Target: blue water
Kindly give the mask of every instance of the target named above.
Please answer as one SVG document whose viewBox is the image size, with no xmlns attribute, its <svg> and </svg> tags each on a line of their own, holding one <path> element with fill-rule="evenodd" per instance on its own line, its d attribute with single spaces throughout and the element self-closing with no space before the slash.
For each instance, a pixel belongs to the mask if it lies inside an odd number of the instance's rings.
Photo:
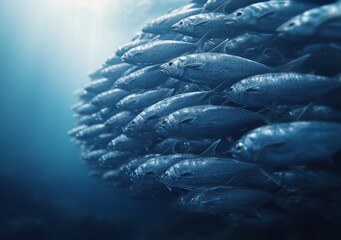
<svg viewBox="0 0 341 240">
<path fill-rule="evenodd" d="M 67 131 L 76 125 L 70 107 L 76 100 L 72 92 L 88 81 L 86 75 L 103 62 L 116 47 L 128 41 L 135 32 L 147 21 L 187 2 L 183 0 L 162 1 L 152 0 L 20 0 L 0 0 L 0 169 L 0 240 L 91 239 L 224 239 L 229 232 L 222 217 L 191 215 L 177 212 L 169 208 L 170 204 L 157 201 L 147 202 L 136 201 L 117 190 L 112 189 L 100 182 L 87 176 L 88 169 L 78 160 L 79 154 L 75 144 L 70 142 Z M 318 234 L 310 231 L 311 225 L 303 234 L 300 228 L 291 227 L 293 235 L 283 230 L 271 229 L 255 231 L 263 238 L 292 239 L 313 239 L 330 238 L 333 234 L 327 229 L 335 229 L 335 223 L 323 222 L 326 229 Z M 248 239 L 247 230 L 241 235 L 230 234 L 231 238 Z"/>
<path fill-rule="evenodd" d="M 153 223 L 143 221 L 146 215 L 151 219 L 167 212 L 165 208 L 156 204 L 137 202 L 122 194 L 87 176 L 87 168 L 78 159 L 77 149 L 66 134 L 75 124 L 70 107 L 76 100 L 72 92 L 88 81 L 86 75 L 104 61 L 107 56 L 119 45 L 127 41 L 146 20 L 146 16 L 154 17 L 183 2 L 178 0 L 171 4 L 161 4 L 156 1 L 142 1 L 137 4 L 132 0 L 125 1 L 63 0 L 0 0 L 0 80 L 0 112 L 0 239 L 46 239 L 51 236 L 59 236 L 59 230 L 69 231 L 72 236 L 83 236 L 80 230 L 73 231 L 72 228 L 93 221 L 86 229 L 90 232 L 108 232 L 107 237 L 111 237 L 116 234 L 111 224 L 135 225 L 141 225 L 142 231 Z M 135 234 L 128 231 L 117 230 L 118 234 L 122 232 L 128 236 Z"/>
</svg>

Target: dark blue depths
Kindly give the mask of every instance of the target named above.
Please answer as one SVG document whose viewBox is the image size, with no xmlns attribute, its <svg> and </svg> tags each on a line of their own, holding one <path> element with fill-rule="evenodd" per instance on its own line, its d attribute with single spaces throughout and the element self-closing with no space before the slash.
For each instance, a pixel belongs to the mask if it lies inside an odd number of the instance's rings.
<svg viewBox="0 0 341 240">
<path fill-rule="evenodd" d="M 169 202 L 177 209 L 204 214 L 197 221 L 211 218 L 210 214 L 222 216 L 224 221 L 216 224 L 235 226 L 251 226 L 257 228 L 298 221 L 308 216 L 319 221 L 331 221 L 330 226 L 340 218 L 341 177 L 340 172 L 341 127 L 340 115 L 341 71 L 341 2 L 309 1 L 290 0 L 284 1 L 210 1 L 195 1 L 150 22 L 128 43 L 120 48 L 95 72 L 89 75 L 91 80 L 85 87 L 76 92 L 81 101 L 73 107 L 80 124 L 68 133 L 80 148 L 82 159 L 89 167 L 91 174 L 110 185 L 121 189 L 131 197 L 145 201 L 154 200 Z"/>
</svg>

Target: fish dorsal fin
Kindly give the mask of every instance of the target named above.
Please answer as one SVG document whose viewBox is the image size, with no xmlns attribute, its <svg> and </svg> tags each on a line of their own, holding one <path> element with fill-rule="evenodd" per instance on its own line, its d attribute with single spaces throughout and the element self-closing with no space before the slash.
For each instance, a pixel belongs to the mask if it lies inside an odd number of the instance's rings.
<svg viewBox="0 0 341 240">
<path fill-rule="evenodd" d="M 220 138 L 219 140 L 217 140 L 210 145 L 205 151 L 200 154 L 201 155 L 216 155 L 217 147 L 220 144 L 221 140 Z"/>
</svg>

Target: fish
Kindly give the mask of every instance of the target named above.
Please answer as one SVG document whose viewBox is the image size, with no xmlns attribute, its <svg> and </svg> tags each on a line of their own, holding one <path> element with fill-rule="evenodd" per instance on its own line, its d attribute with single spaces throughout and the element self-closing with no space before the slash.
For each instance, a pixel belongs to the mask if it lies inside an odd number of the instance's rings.
<svg viewBox="0 0 341 240">
<path fill-rule="evenodd" d="M 133 113 L 128 111 L 123 111 L 114 115 L 107 119 L 104 123 L 105 126 L 110 127 L 116 129 L 120 129 L 130 122 L 130 121 L 137 115 Z"/>
<path fill-rule="evenodd" d="M 316 5 L 303 2 L 295 1 L 267 1 L 253 4 L 236 10 L 225 18 L 226 25 L 236 25 L 248 31 L 260 32 L 265 33 L 275 33 L 277 28 L 282 24 L 292 17 L 302 13 L 316 6 Z"/>
<path fill-rule="evenodd" d="M 201 38 L 205 36 L 206 38 L 209 37 L 223 38 L 236 36 L 241 33 L 240 28 L 226 25 L 225 22 L 226 15 L 222 13 L 202 13 L 185 18 L 176 23 L 177 24 L 172 25 L 172 29 L 176 32 L 192 37 Z"/>
<path fill-rule="evenodd" d="M 108 131 L 107 127 L 103 124 L 97 124 L 88 127 L 82 130 L 77 132 L 74 136 L 77 139 L 82 140 L 86 140 L 97 136 Z"/>
<path fill-rule="evenodd" d="M 83 89 L 81 89 L 76 91 L 75 90 L 75 95 L 77 95 L 79 99 L 85 102 L 87 102 L 91 100 L 92 98 L 96 96 L 96 94 L 89 92 Z"/>
<path fill-rule="evenodd" d="M 152 66 L 146 67 L 117 79 L 113 86 L 117 88 L 123 89 L 129 91 L 134 91 L 144 89 L 153 89 L 158 86 L 164 83 L 165 83 L 168 78 L 168 76 L 167 76 L 161 72 L 158 65 L 156 66 Z"/>
<path fill-rule="evenodd" d="M 146 24 L 142 29 L 143 32 L 148 33 L 152 33 L 156 34 L 165 33 L 169 32 L 171 30 L 171 26 L 182 19 L 189 16 L 200 13 L 203 10 L 200 8 L 184 8 L 184 9 L 176 11 L 174 11 L 168 14 L 162 16 Z"/>
<path fill-rule="evenodd" d="M 230 158 L 212 157 L 199 157 L 192 159 L 186 159 L 179 162 L 168 168 L 160 177 L 160 181 L 169 188 L 178 188 L 192 190 L 214 186 L 233 184 L 233 180 L 236 175 L 240 176 L 243 174 L 248 174 L 253 171 L 258 169 L 257 165 L 251 163 L 247 163 Z"/>
<path fill-rule="evenodd" d="M 161 88 L 160 89 L 147 91 L 142 93 L 135 93 L 127 96 L 119 101 L 116 105 L 117 108 L 125 109 L 133 111 L 138 111 L 143 109 L 164 99 L 169 97 L 173 94 L 174 90 L 175 89 L 171 89 Z"/>
<path fill-rule="evenodd" d="M 189 140 L 185 141 L 181 139 L 171 138 L 167 138 L 163 140 L 160 143 L 156 144 L 152 150 L 153 151 L 163 154 L 185 153 L 194 154 L 201 154 L 205 152 L 215 141 L 215 140 L 208 139 L 200 140 Z"/>
<path fill-rule="evenodd" d="M 229 100 L 242 105 L 255 106 L 286 105 L 293 105 L 308 104 L 321 99 L 334 90 L 340 88 L 341 82 L 337 79 L 315 75 L 290 72 L 290 73 L 285 72 L 283 73 L 270 73 L 253 76 L 242 80 L 231 86 L 225 93 L 226 98 Z"/>
<path fill-rule="evenodd" d="M 200 91 L 198 92 L 192 92 L 180 94 L 167 98 L 156 103 L 150 106 L 144 110 L 139 114 L 130 122 L 124 127 L 123 132 L 128 136 L 146 136 L 151 135 L 155 137 L 155 127 L 159 120 L 163 117 L 173 112 L 182 108 L 190 106 L 199 105 L 203 103 L 208 101 L 210 97 L 215 93 L 209 92 Z"/>
<path fill-rule="evenodd" d="M 99 158 L 109 152 L 108 151 L 107 149 L 95 149 L 97 150 L 90 151 L 83 154 L 82 155 L 82 160 L 88 164 L 90 164 L 91 165 L 96 163 L 96 162 Z"/>
<path fill-rule="evenodd" d="M 318 105 L 310 105 L 302 107 L 291 110 L 288 114 L 288 120 L 305 121 L 322 121 L 341 122 L 341 112 L 333 108 L 328 106 Z"/>
<path fill-rule="evenodd" d="M 152 141 L 141 138 L 128 137 L 123 134 L 121 134 L 109 142 L 107 148 L 111 150 L 119 151 L 124 152 L 138 152 L 136 153 L 146 152 L 148 149 L 153 143 Z"/>
<path fill-rule="evenodd" d="M 164 63 L 172 59 L 177 56 L 181 55 L 187 52 L 193 52 L 198 49 L 198 45 L 196 44 L 186 42 L 170 40 L 161 40 L 157 41 L 154 41 L 131 49 L 122 56 L 121 58 L 123 62 L 128 63 L 135 65 L 146 65 L 144 66 L 159 64 Z"/>
<path fill-rule="evenodd" d="M 307 40 L 320 41 L 341 41 L 341 2 L 339 1 L 332 4 L 323 5 L 316 8 L 311 9 L 299 15 L 295 16 L 286 22 L 281 25 L 277 28 L 277 32 L 279 32 L 280 36 L 287 39 L 297 41 Z"/>
<path fill-rule="evenodd" d="M 132 65 L 125 63 L 118 63 L 120 64 L 115 64 L 107 67 L 103 69 L 100 73 L 101 77 L 104 78 L 109 78 L 115 80 L 118 78 L 126 71 L 130 68 L 131 68 Z"/>
<path fill-rule="evenodd" d="M 75 137 L 76 134 L 81 131 L 85 129 L 86 128 L 88 127 L 85 125 L 80 125 L 78 126 L 73 128 L 67 132 L 68 135 L 72 137 Z"/>
<path fill-rule="evenodd" d="M 130 176 L 135 169 L 142 164 L 150 159 L 160 156 L 160 154 L 148 154 L 146 155 L 142 155 L 142 156 L 131 159 L 130 161 L 123 165 L 119 168 L 120 173 L 125 180 L 129 180 L 130 182 Z"/>
<path fill-rule="evenodd" d="M 94 81 L 92 81 L 84 86 L 84 89 L 85 91 L 93 93 L 98 94 L 107 90 L 110 89 L 113 83 L 113 81 L 112 79 L 104 78 L 103 79 L 99 79 Z"/>
<path fill-rule="evenodd" d="M 251 60 L 236 56 L 220 53 L 198 53 L 179 57 L 172 60 L 160 66 L 162 72 L 171 77 L 187 82 L 202 84 L 215 87 L 223 83 L 230 86 L 240 80 L 250 76 L 263 73 L 271 72 L 274 70 L 269 67 Z"/>
<path fill-rule="evenodd" d="M 109 151 L 109 152 L 103 155 L 99 158 L 98 157 L 97 162 L 96 164 L 97 168 L 105 170 L 118 168 L 119 167 L 126 162 L 128 162 L 131 157 L 132 157 L 132 153 L 116 151 Z"/>
<path fill-rule="evenodd" d="M 340 139 L 341 129 L 341 124 L 337 123 L 313 121 L 306 122 L 301 120 L 300 122 L 284 123 L 274 124 L 257 128 L 245 134 L 242 138 L 237 141 L 230 151 L 233 156 L 242 161 L 268 166 L 292 166 L 304 164 L 309 164 L 318 161 L 325 161 L 341 149 L 341 143 Z"/>
<path fill-rule="evenodd" d="M 198 105 L 200 106 L 187 107 L 174 112 L 161 120 L 156 127 L 156 131 L 165 137 L 172 137 L 184 139 L 213 139 L 226 138 L 232 135 L 251 128 L 251 129 L 261 125 L 265 124 L 263 118 L 258 114 L 245 109 L 234 107 L 226 106 Z"/>
<path fill-rule="evenodd" d="M 99 107 L 90 103 L 87 103 L 83 104 L 75 108 L 74 110 L 77 114 L 82 115 L 87 115 L 95 113 L 99 111 L 100 109 Z"/>
<path fill-rule="evenodd" d="M 111 107 L 116 105 L 118 101 L 119 101 L 130 93 L 122 89 L 116 88 L 114 88 L 107 91 L 103 92 L 99 94 L 90 101 L 90 104 L 97 106 L 104 107 Z"/>
<path fill-rule="evenodd" d="M 230 13 L 241 7 L 245 7 L 258 2 L 262 2 L 262 0 L 241 0 L 243 1 L 237 0 L 208 0 L 204 6 L 203 7 L 204 10 L 209 11 L 213 11 L 215 12 L 219 10 L 225 13 Z"/>
<path fill-rule="evenodd" d="M 146 39 L 138 39 L 127 43 L 120 47 L 115 51 L 115 55 L 119 57 L 120 57 L 125 53 L 131 49 L 136 47 L 147 43 L 152 40 Z"/>
<path fill-rule="evenodd" d="M 273 193 L 268 192 L 256 189 L 242 188 L 234 188 L 222 186 L 213 187 L 197 191 L 181 197 L 177 203 L 178 206 L 182 206 L 191 211 L 203 213 L 218 214 L 243 213 L 251 213 L 263 208 L 263 207 L 272 202 L 274 202 L 275 197 Z"/>
<path fill-rule="evenodd" d="M 191 159 L 195 158 L 195 156 L 190 154 L 172 154 L 174 155 L 169 155 L 159 156 L 150 159 L 143 163 L 135 169 L 135 170 L 131 175 L 131 180 L 138 184 L 149 183 L 156 183 L 156 185 L 159 185 L 159 178 L 163 172 L 167 170 L 169 167 L 176 163 L 185 159 Z"/>
</svg>

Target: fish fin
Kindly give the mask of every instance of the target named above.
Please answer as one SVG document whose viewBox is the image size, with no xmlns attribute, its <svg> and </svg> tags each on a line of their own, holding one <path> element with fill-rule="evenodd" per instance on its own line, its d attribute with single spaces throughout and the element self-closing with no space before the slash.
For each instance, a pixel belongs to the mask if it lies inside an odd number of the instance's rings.
<svg viewBox="0 0 341 240">
<path fill-rule="evenodd" d="M 266 170 L 262 168 L 259 169 L 259 170 L 263 175 L 267 177 L 276 184 L 276 185 L 281 186 L 281 184 L 279 180 L 277 180 L 275 176 L 274 176 Z"/>
<path fill-rule="evenodd" d="M 221 139 L 220 139 L 218 140 L 217 140 L 210 145 L 205 151 L 200 154 L 201 155 L 216 155 L 217 146 L 218 146 L 221 141 Z"/>
<path fill-rule="evenodd" d="M 167 98 L 171 96 L 172 96 L 173 92 L 174 94 L 175 89 L 173 88 L 166 94 L 165 98 Z"/>
<path fill-rule="evenodd" d="M 286 142 L 284 141 L 279 141 L 281 142 L 277 142 L 275 143 L 269 144 L 263 148 L 265 151 L 273 150 L 284 145 L 285 145 Z"/>
<path fill-rule="evenodd" d="M 295 120 L 299 120 L 307 111 L 308 110 L 313 106 L 313 103 L 308 104 L 306 107 L 305 106 L 302 112 L 297 116 Z"/>
<path fill-rule="evenodd" d="M 202 36 L 196 44 L 195 44 L 200 52 L 204 52 L 204 46 L 205 42 L 208 37 L 208 35 L 209 35 L 211 31 L 208 31 L 207 33 Z"/>
<path fill-rule="evenodd" d="M 259 89 L 260 91 L 260 87 L 258 86 L 254 86 L 256 87 L 252 87 L 245 90 L 244 91 L 248 93 L 256 94 L 260 94 Z"/>
<path fill-rule="evenodd" d="M 197 21 L 192 25 L 197 26 L 202 25 L 207 23 L 209 21 L 205 20 L 201 20 L 199 21 L 200 20 Z"/>
<path fill-rule="evenodd" d="M 146 120 L 151 120 L 159 118 L 157 115 L 152 115 L 148 117 L 147 116 Z"/>
<path fill-rule="evenodd" d="M 260 13 L 255 16 L 255 17 L 260 18 L 267 17 L 272 15 L 276 13 L 276 11 L 272 9 L 268 8 L 270 9 L 265 10 L 267 11 L 264 10 Z"/>
<path fill-rule="evenodd" d="M 208 51 L 209 53 L 214 52 L 218 52 L 222 51 L 225 52 L 224 49 L 225 51 L 224 47 L 226 43 L 231 39 L 228 38 L 226 39 L 215 47 L 209 51 Z"/>
<path fill-rule="evenodd" d="M 211 12 L 213 13 L 217 12 L 221 10 L 225 12 L 225 9 L 228 3 L 224 3 L 219 6 L 213 11 Z"/>
<path fill-rule="evenodd" d="M 202 66 L 203 64 L 204 63 L 197 62 L 196 63 L 192 63 L 184 65 L 184 67 L 191 68 L 197 68 Z"/>
<path fill-rule="evenodd" d="M 190 118 L 186 118 L 184 119 L 179 121 L 178 124 L 191 123 L 196 120 L 196 117 L 188 117 Z"/>
<path fill-rule="evenodd" d="M 302 65 L 306 62 L 307 59 L 311 57 L 311 55 L 309 54 L 305 54 L 307 55 L 302 56 L 291 61 L 285 64 L 274 69 L 277 72 L 283 72 L 298 71 Z"/>
</svg>

